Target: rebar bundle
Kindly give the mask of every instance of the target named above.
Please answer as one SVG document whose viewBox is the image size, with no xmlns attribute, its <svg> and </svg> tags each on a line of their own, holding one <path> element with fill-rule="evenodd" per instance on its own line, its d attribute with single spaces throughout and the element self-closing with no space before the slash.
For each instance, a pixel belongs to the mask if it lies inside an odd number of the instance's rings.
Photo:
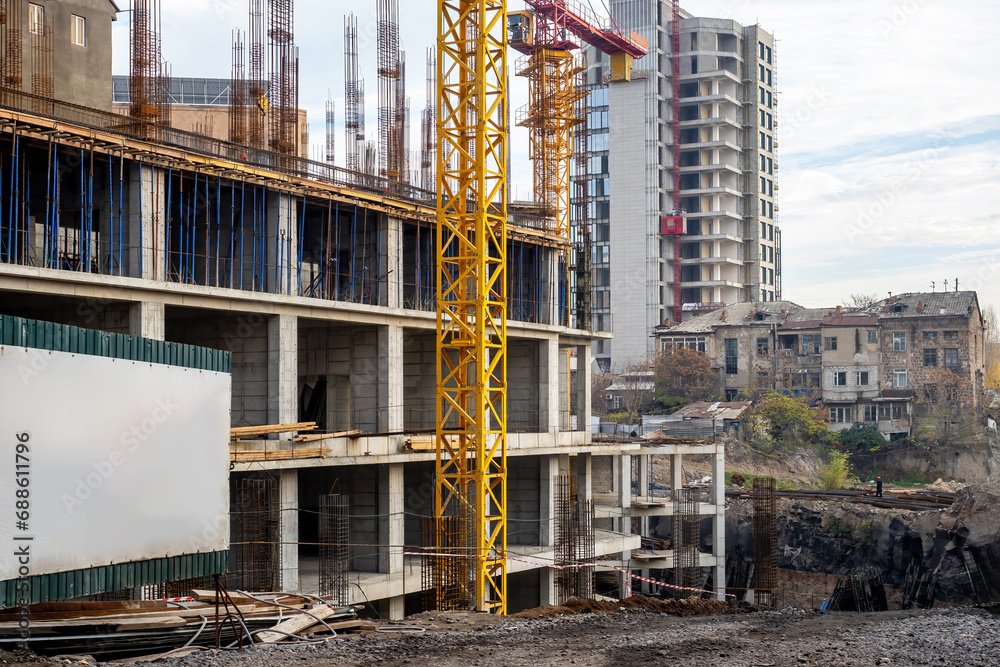
<svg viewBox="0 0 1000 667">
<path fill-rule="evenodd" d="M 690 489 L 675 489 L 674 494 L 675 510 L 673 520 L 673 538 L 674 582 L 676 586 L 690 588 L 697 586 L 700 574 L 699 559 L 699 545 L 701 537 L 696 490 Z M 682 599 L 690 596 L 690 591 L 674 589 L 675 597 Z"/>
<path fill-rule="evenodd" d="M 165 116 L 166 99 L 165 88 L 166 78 L 161 52 L 161 13 L 159 0 L 132 0 L 132 14 L 129 87 L 130 101 L 130 116 L 140 122 L 139 127 L 148 127 L 147 123 L 163 123 Z"/>
<path fill-rule="evenodd" d="M 557 584 L 561 603 L 572 596 L 585 599 L 593 597 L 594 585 L 594 568 L 578 566 L 593 562 L 595 553 L 593 522 L 593 502 L 582 500 L 578 497 L 576 476 L 562 475 L 557 479 L 555 523 L 555 565 L 564 568 L 557 570 Z"/>
<path fill-rule="evenodd" d="M 379 89 L 378 93 L 379 105 L 379 144 L 380 176 L 395 181 L 402 181 L 405 168 L 404 126 L 405 122 L 405 89 L 403 83 L 403 66 L 399 49 L 398 0 L 378 0 L 377 11 L 377 42 Z"/>
<path fill-rule="evenodd" d="M 336 130 L 335 113 L 335 104 L 332 99 L 328 99 L 326 103 L 326 131 L 325 160 L 328 165 L 335 166 L 335 134 Z"/>
<path fill-rule="evenodd" d="M 330 597 L 332 602 L 337 605 L 345 605 L 349 604 L 348 587 L 349 553 L 349 497 L 341 494 L 320 495 L 319 516 L 319 540 L 320 544 L 319 565 L 319 581 L 320 595 Z"/>
<path fill-rule="evenodd" d="M 53 59 L 53 27 L 43 8 L 39 12 L 38 21 L 30 26 L 32 49 L 32 93 L 37 96 L 49 99 L 54 98 Z M 44 102 L 40 100 L 35 100 L 34 105 L 36 111 L 44 113 Z"/>
<path fill-rule="evenodd" d="M 434 164 L 436 160 L 437 141 L 436 136 L 436 60 L 433 49 L 427 48 L 426 75 L 426 106 L 422 114 L 421 129 L 420 188 L 431 191 L 436 188 Z"/>
<path fill-rule="evenodd" d="M 275 478 L 259 479 L 242 479 L 238 481 L 231 513 L 231 533 L 232 537 L 230 566 L 231 580 L 237 582 L 240 588 L 249 591 L 271 591 L 280 589 L 280 531 L 281 521 L 279 485 Z"/>
<path fill-rule="evenodd" d="M 771 607 L 776 603 L 775 590 L 777 586 L 777 537 L 776 530 L 775 479 L 771 477 L 758 477 L 754 479 L 752 498 L 754 515 L 755 571 L 755 605 Z"/>
<path fill-rule="evenodd" d="M 298 116 L 298 50 L 294 42 L 294 0 L 268 0 L 269 10 L 268 34 L 269 40 L 270 74 L 269 142 L 271 149 L 278 154 L 293 156 L 298 154 L 299 129 Z"/>
<path fill-rule="evenodd" d="M 248 82 L 248 104 L 249 108 L 247 144 L 252 148 L 265 149 L 265 120 L 268 109 L 268 91 L 265 76 L 265 53 L 266 23 L 264 11 L 264 0 L 249 0 L 248 67 L 249 71 Z"/>
<path fill-rule="evenodd" d="M 470 538 L 470 522 L 467 510 L 459 514 L 436 518 L 428 517 L 423 520 L 423 545 L 433 551 L 423 558 L 422 577 L 422 588 L 424 592 L 424 608 L 428 610 L 468 610 L 473 604 L 472 588 L 474 568 L 468 545 Z"/>
<path fill-rule="evenodd" d="M 233 35 L 232 66 L 232 73 L 230 87 L 229 126 L 229 141 L 238 144 L 246 144 L 248 137 L 247 131 L 248 111 L 248 83 L 246 77 L 246 47 L 244 34 L 239 30 L 234 30 Z"/>
<path fill-rule="evenodd" d="M 352 171 L 360 171 L 365 142 L 364 93 L 364 82 L 359 76 L 356 16 L 352 13 L 345 17 L 344 31 L 345 55 L 345 136 L 346 168 Z"/>
<path fill-rule="evenodd" d="M 0 74 L 3 86 L 16 90 L 21 90 L 23 81 L 23 11 L 24 0 L 3 0 L 0 10 L 0 38 L 2 38 L 2 63 L 0 63 Z"/>
</svg>

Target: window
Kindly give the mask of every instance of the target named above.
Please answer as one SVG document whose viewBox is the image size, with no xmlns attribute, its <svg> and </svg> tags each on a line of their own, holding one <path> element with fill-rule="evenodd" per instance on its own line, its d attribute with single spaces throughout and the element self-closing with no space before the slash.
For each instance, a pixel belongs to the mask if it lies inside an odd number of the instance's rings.
<svg viewBox="0 0 1000 667">
<path fill-rule="evenodd" d="M 830 421 L 836 423 L 848 423 L 852 421 L 852 411 L 850 407 L 839 407 L 835 408 L 830 408 Z"/>
<path fill-rule="evenodd" d="M 925 348 L 923 351 L 923 365 L 926 367 L 935 367 L 938 365 L 937 348 Z"/>
<path fill-rule="evenodd" d="M 771 47 L 766 47 L 765 52 L 766 50 L 766 54 L 765 59 L 768 64 L 772 64 L 772 51 Z"/>
<path fill-rule="evenodd" d="M 825 337 L 824 340 L 824 350 L 829 351 L 837 351 L 837 337 Z"/>
<path fill-rule="evenodd" d="M 774 224 L 768 225 L 768 238 L 769 242 L 774 240 L 774 225 L 772 225 Z"/>
<path fill-rule="evenodd" d="M 760 101 L 761 104 L 764 104 L 766 99 L 764 87 L 759 87 Z"/>
<path fill-rule="evenodd" d="M 774 273 L 773 269 L 768 269 L 768 284 L 772 286 L 774 285 Z M 773 300 L 773 293 L 772 296 L 771 300 Z"/>
<path fill-rule="evenodd" d="M 761 338 L 757 338 L 756 345 L 757 343 L 757 353 L 761 355 L 765 355 L 769 353 L 769 339 L 765 337 Z"/>
<path fill-rule="evenodd" d="M 856 371 L 856 384 L 859 386 L 868 386 L 870 379 L 870 371 Z"/>
<path fill-rule="evenodd" d="M 759 64 L 759 77 L 762 81 L 765 77 L 765 68 L 763 64 Z"/>
<path fill-rule="evenodd" d="M 768 108 L 772 108 L 772 93 L 769 91 L 767 91 L 766 96 L 766 105 Z"/>
<path fill-rule="evenodd" d="M 759 42 L 759 49 L 760 57 L 761 59 L 765 59 L 765 46 L 763 42 Z"/>
<path fill-rule="evenodd" d="M 907 369 L 893 369 L 893 388 L 907 388 Z"/>
<path fill-rule="evenodd" d="M 820 346 L 822 343 L 822 337 L 817 334 L 805 334 L 801 336 L 801 355 L 820 354 Z"/>
<path fill-rule="evenodd" d="M 71 15 L 71 43 L 75 45 L 86 46 L 86 21 L 85 17 L 75 15 Z"/>
<path fill-rule="evenodd" d="M 903 405 L 895 404 L 883 405 L 879 407 L 879 420 L 902 420 L 905 414 Z"/>
<path fill-rule="evenodd" d="M 737 373 L 738 367 L 737 362 L 738 352 L 737 339 L 725 339 L 725 359 L 726 373 L 731 375 Z"/>
<path fill-rule="evenodd" d="M 707 351 L 706 344 L 706 337 L 670 337 L 662 339 L 662 350 L 685 348 L 704 353 Z"/>
<path fill-rule="evenodd" d="M 944 340 L 958 340 L 958 331 L 944 331 Z"/>
<path fill-rule="evenodd" d="M 877 410 L 875 405 L 865 405 L 863 408 L 864 422 L 877 422 Z"/>
<path fill-rule="evenodd" d="M 867 340 L 869 344 L 878 344 L 878 331 L 874 330 L 867 331 Z"/>
<path fill-rule="evenodd" d="M 906 351 L 906 333 L 893 333 L 893 351 Z"/>
<path fill-rule="evenodd" d="M 29 30 L 31 34 L 41 35 L 43 32 L 45 24 L 44 8 L 40 5 L 32 3 L 29 3 Z"/>
<path fill-rule="evenodd" d="M 937 331 L 923 331 L 923 340 L 929 342 L 937 342 Z"/>
<path fill-rule="evenodd" d="M 954 368 L 959 366 L 958 348 L 946 348 L 944 351 L 944 366 L 948 368 Z"/>
<path fill-rule="evenodd" d="M 726 401 L 729 402 L 736 401 L 738 397 L 738 389 L 731 389 L 727 388 L 725 391 Z"/>
<path fill-rule="evenodd" d="M 846 371 L 840 371 L 833 374 L 833 382 L 834 386 L 847 386 L 847 375 Z"/>
</svg>

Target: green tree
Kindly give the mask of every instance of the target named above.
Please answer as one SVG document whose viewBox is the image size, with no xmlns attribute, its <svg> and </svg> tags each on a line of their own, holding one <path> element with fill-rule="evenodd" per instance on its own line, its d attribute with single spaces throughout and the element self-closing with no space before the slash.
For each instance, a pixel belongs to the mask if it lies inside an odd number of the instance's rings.
<svg viewBox="0 0 1000 667">
<path fill-rule="evenodd" d="M 860 424 L 856 423 L 848 429 L 838 432 L 836 438 L 841 445 L 849 451 L 856 452 L 863 452 L 878 448 L 884 445 L 885 441 L 883 437 L 876 427 L 870 424 Z"/>
<path fill-rule="evenodd" d="M 745 431 L 756 444 L 772 445 L 784 442 L 817 443 L 829 441 L 830 435 L 826 416 L 821 408 L 815 408 L 809 405 L 806 399 L 793 397 L 772 391 L 764 394 L 751 409 L 745 411 L 741 419 L 744 424 Z"/>
<path fill-rule="evenodd" d="M 853 474 L 847 459 L 847 453 L 834 451 L 830 453 L 828 462 L 819 471 L 821 486 L 826 490 L 836 490 L 845 488 L 857 482 L 856 478 Z"/>
<path fill-rule="evenodd" d="M 653 365 L 656 400 L 668 408 L 694 401 L 716 400 L 720 397 L 718 372 L 707 355 L 702 352 L 684 347 L 668 349 L 660 353 L 654 361 Z"/>
</svg>

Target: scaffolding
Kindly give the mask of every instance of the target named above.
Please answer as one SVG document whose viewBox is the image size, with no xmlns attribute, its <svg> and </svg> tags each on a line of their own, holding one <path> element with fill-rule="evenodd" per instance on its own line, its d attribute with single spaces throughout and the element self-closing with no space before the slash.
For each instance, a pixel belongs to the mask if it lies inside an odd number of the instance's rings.
<svg viewBox="0 0 1000 667">
<path fill-rule="evenodd" d="M 344 27 L 345 61 L 345 107 L 344 112 L 346 168 L 355 172 L 362 171 L 361 167 L 365 145 L 364 90 L 364 81 L 359 77 L 357 31 L 357 19 L 352 13 L 345 17 Z"/>
<path fill-rule="evenodd" d="M 378 92 L 379 108 L 378 114 L 379 130 L 379 172 L 382 177 L 395 181 L 406 180 L 406 151 L 404 138 L 405 120 L 405 67 L 400 51 L 398 19 L 398 0 L 377 0 L 377 43 L 379 88 Z"/>
<path fill-rule="evenodd" d="M 265 122 L 268 110 L 267 85 L 265 78 L 265 52 L 266 24 L 264 10 L 264 0 L 249 0 L 249 27 L 248 42 L 249 46 L 248 59 L 249 74 L 248 81 L 248 104 L 249 110 L 247 143 L 250 147 L 261 150 L 265 148 Z"/>
<path fill-rule="evenodd" d="M 281 531 L 280 492 L 278 480 L 273 478 L 243 478 L 237 482 L 235 496 L 231 512 L 231 533 L 232 537 L 230 566 L 231 584 L 248 591 L 271 591 L 280 589 L 280 537 Z"/>
<path fill-rule="evenodd" d="M 680 106 L 680 0 L 672 0 L 671 35 L 671 103 L 672 115 L 671 119 L 672 139 L 671 151 L 672 159 L 671 171 L 672 175 L 673 199 L 674 211 L 678 216 L 683 209 L 681 191 L 681 149 Z M 682 322 L 683 304 L 682 281 L 682 256 L 680 235 L 685 231 L 681 228 L 678 233 L 672 237 L 673 253 L 673 322 L 678 323 Z"/>
<path fill-rule="evenodd" d="M 674 501 L 674 511 L 672 531 L 673 573 L 674 585 L 683 588 L 694 588 L 699 586 L 701 573 L 699 565 L 699 548 L 701 537 L 697 490 L 680 488 L 673 491 Z M 676 587 L 673 591 L 676 598 L 686 598 L 691 594 Z"/>
<path fill-rule="evenodd" d="M 247 127 L 248 115 L 248 83 L 246 77 L 246 47 L 244 33 L 238 29 L 233 31 L 232 65 L 231 88 L 229 112 L 229 141 L 236 144 L 245 144 L 248 139 Z"/>
<path fill-rule="evenodd" d="M 595 561 L 594 524 L 594 508 L 593 501 L 581 500 L 578 495 L 577 476 L 561 475 L 557 480 L 554 522 L 555 540 L 555 566 L 563 568 L 557 570 L 556 581 L 561 603 L 573 596 L 583 599 L 592 598 L 594 593 L 594 568 L 585 566 Z"/>
<path fill-rule="evenodd" d="M 437 547 L 445 540 L 445 519 L 467 509 L 473 527 L 466 557 L 474 562 L 474 609 L 505 614 L 507 607 L 507 362 L 507 174 L 508 128 L 506 2 L 502 0 L 438 0 L 437 70 L 438 141 L 437 170 L 437 330 L 435 517 L 439 524 Z"/>
<path fill-rule="evenodd" d="M 269 46 L 269 143 L 272 151 L 282 156 L 297 156 L 299 152 L 299 88 L 298 84 L 299 64 L 298 50 L 294 42 L 294 0 L 268 0 L 269 12 L 268 30 Z"/>
<path fill-rule="evenodd" d="M 776 606 L 777 572 L 777 546 L 775 493 L 776 486 L 774 477 L 758 477 L 754 479 L 752 497 L 754 520 L 755 572 L 755 605 L 763 607 L 772 607 Z"/>
<path fill-rule="evenodd" d="M 319 588 L 320 595 L 329 599 L 333 604 L 343 606 L 349 604 L 348 584 L 349 558 L 349 497 L 341 494 L 327 494 L 319 497 Z"/>
</svg>

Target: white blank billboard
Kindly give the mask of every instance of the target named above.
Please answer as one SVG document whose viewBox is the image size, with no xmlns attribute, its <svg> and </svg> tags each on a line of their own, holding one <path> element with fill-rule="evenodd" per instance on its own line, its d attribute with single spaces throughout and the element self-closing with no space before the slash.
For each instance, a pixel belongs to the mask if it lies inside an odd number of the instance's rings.
<svg viewBox="0 0 1000 667">
<path fill-rule="evenodd" d="M 30 575 L 39 575 L 135 561 L 228 549 L 230 374 L 139 362 L 35 349 L 0 347 L 0 581 L 19 578 L 19 562 L 11 545 L 30 544 Z M 21 511 L 28 511 L 28 519 L 21 524 Z"/>
</svg>

